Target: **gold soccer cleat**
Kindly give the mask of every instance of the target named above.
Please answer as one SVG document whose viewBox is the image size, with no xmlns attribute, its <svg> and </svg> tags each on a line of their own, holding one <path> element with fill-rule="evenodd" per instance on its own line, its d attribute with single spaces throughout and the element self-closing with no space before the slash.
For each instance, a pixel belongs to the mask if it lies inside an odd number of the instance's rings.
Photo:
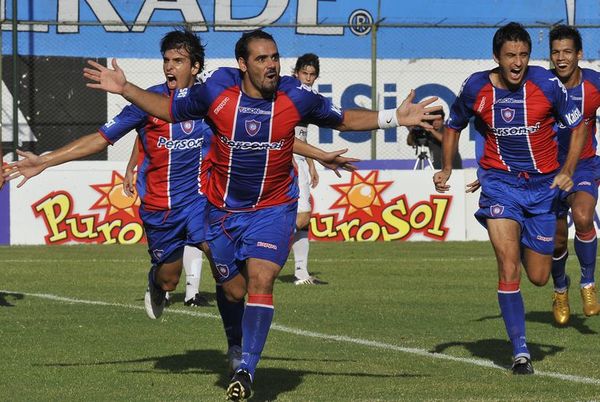
<svg viewBox="0 0 600 402">
<path fill-rule="evenodd" d="M 600 314 L 600 305 L 597 299 L 597 290 L 595 285 L 592 285 L 588 287 L 581 288 L 581 295 L 583 303 L 583 311 L 586 316 L 596 315 Z"/>
<path fill-rule="evenodd" d="M 562 326 L 567 324 L 569 320 L 570 316 L 570 309 L 568 297 L 568 289 L 564 292 L 554 292 L 553 299 L 553 304 L 552 306 L 555 323 Z"/>
</svg>

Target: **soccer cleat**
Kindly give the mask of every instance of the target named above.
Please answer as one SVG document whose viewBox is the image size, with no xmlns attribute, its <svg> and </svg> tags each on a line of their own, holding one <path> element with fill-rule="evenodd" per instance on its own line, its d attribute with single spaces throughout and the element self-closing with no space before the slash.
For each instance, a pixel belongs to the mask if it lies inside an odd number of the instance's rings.
<svg viewBox="0 0 600 402">
<path fill-rule="evenodd" d="M 156 287 L 151 279 L 151 275 L 155 274 L 152 268 L 148 275 L 148 286 L 145 295 L 144 299 L 145 303 L 145 309 L 147 316 L 151 319 L 155 319 L 159 318 L 162 314 L 166 304 L 167 299 L 165 291 Z"/>
<path fill-rule="evenodd" d="M 196 293 L 193 297 L 183 302 L 185 306 L 196 307 L 203 307 L 210 306 L 210 304 L 206 298 L 202 296 L 198 293 Z"/>
<path fill-rule="evenodd" d="M 252 394 L 251 386 L 252 382 L 251 377 L 248 371 L 241 369 L 236 372 L 233 376 L 229 385 L 226 392 L 227 399 L 231 401 L 242 401 L 250 398 Z"/>
<path fill-rule="evenodd" d="M 242 360 L 242 351 L 241 346 L 234 345 L 229 348 L 227 353 L 229 364 L 229 375 L 232 376 L 236 372 L 240 365 Z"/>
<path fill-rule="evenodd" d="M 295 285 L 325 285 L 329 283 L 318 278 L 314 276 L 309 276 L 308 278 L 302 279 L 296 279 L 294 282 Z"/>
<path fill-rule="evenodd" d="M 600 314 L 600 305 L 597 299 L 597 290 L 594 284 L 590 286 L 586 287 L 580 289 L 583 305 L 583 311 L 585 316 L 589 316 L 596 315 Z"/>
<path fill-rule="evenodd" d="M 553 302 L 552 307 L 555 323 L 562 326 L 567 324 L 570 318 L 570 309 L 568 297 L 568 289 L 564 292 L 554 292 L 553 298 Z"/>
<path fill-rule="evenodd" d="M 535 373 L 530 358 L 523 356 L 519 356 L 514 359 L 512 367 L 512 373 L 516 375 L 529 375 Z"/>
</svg>

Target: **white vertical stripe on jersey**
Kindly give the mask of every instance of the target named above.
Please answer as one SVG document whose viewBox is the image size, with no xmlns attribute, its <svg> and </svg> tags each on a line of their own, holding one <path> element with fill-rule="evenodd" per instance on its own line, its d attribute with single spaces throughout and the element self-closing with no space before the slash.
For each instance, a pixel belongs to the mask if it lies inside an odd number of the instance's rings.
<svg viewBox="0 0 600 402">
<path fill-rule="evenodd" d="M 201 175 L 203 160 L 204 143 L 205 139 L 204 134 L 202 136 L 202 144 L 200 148 L 198 164 L 198 169 L 197 173 L 198 173 L 197 177 L 198 191 L 199 194 L 202 194 L 204 190 L 202 187 L 201 179 Z M 204 123 L 204 120 L 201 121 Z"/>
<path fill-rule="evenodd" d="M 269 158 L 270 152 L 268 148 L 266 151 L 266 161 L 263 173 L 263 177 L 261 182 L 261 186 L 257 200 L 253 207 L 256 207 L 260 202 L 263 192 L 269 164 Z M 269 132 L 268 143 L 271 143 L 272 136 L 272 132 L 273 120 L 275 112 L 275 96 L 271 106 L 271 113 L 269 121 Z"/>
<path fill-rule="evenodd" d="M 227 180 L 223 197 L 223 202 L 221 206 L 222 208 L 226 207 L 226 203 L 231 175 L 232 164 L 233 148 L 232 147 L 229 154 L 228 167 Z M 235 110 L 234 117 L 231 130 L 231 140 L 235 142 L 235 134 L 238 114 L 242 96 L 242 92 L 241 88 L 240 88 Z"/>
<path fill-rule="evenodd" d="M 168 149 L 166 146 L 168 155 L 167 170 L 167 178 L 166 176 L 167 184 L 167 197 L 168 209 L 170 210 L 172 205 L 171 194 L 171 158 L 171 154 L 173 151 L 173 149 Z M 169 139 L 173 141 L 173 124 L 175 123 L 169 123 Z"/>
<path fill-rule="evenodd" d="M 579 106 L 582 116 L 582 120 L 580 121 L 585 123 L 585 90 L 584 79 L 582 75 L 581 80 L 582 80 L 580 84 L 581 86 L 581 105 Z M 591 133 L 592 132 L 588 133 L 591 134 Z M 582 74 L 583 76 L 583 71 Z"/>
<path fill-rule="evenodd" d="M 496 88 L 492 83 L 492 94 L 493 98 L 491 103 L 492 127 L 496 128 L 495 120 L 496 102 Z M 507 167 L 508 171 L 510 171 L 510 167 L 506 165 L 505 161 L 503 160 L 502 155 L 500 151 L 500 147 L 499 136 L 497 135 L 496 134 L 495 138 L 497 150 L 497 154 L 499 159 L 503 164 L 503 165 Z M 500 113 L 502 114 L 501 106 L 497 106 L 500 108 Z"/>
<path fill-rule="evenodd" d="M 541 173 L 537 166 L 537 162 L 534 154 L 532 150 L 531 141 L 530 139 L 531 133 L 527 130 L 526 135 L 527 142 L 530 155 L 533 165 L 534 169 L 539 173 Z M 523 86 L 523 95 L 524 125 L 526 130 L 528 126 L 528 114 L 526 98 L 527 90 L 527 82 Z"/>
</svg>

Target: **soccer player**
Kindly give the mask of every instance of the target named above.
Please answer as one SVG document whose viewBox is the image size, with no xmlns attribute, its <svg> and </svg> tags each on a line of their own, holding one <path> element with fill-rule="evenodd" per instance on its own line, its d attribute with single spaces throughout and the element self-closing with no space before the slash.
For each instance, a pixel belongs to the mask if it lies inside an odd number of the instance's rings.
<svg viewBox="0 0 600 402">
<path fill-rule="evenodd" d="M 578 64 L 583 56 L 582 39 L 576 28 L 560 24 L 552 29 L 549 36 L 550 48 L 550 57 L 554 67 L 553 71 L 567 89 L 570 98 L 582 112 L 585 124 L 590 132 L 573 176 L 574 186 L 570 191 L 561 191 L 552 269 L 552 277 L 554 282 L 553 313 L 555 322 L 560 325 L 566 325 L 570 317 L 570 309 L 568 297 L 569 278 L 565 271 L 566 262 L 568 257 L 567 240 L 568 233 L 567 212 L 571 209 L 575 230 L 574 247 L 580 266 L 580 291 L 583 303 L 583 311 L 586 316 L 598 315 L 600 311 L 594 277 L 597 251 L 597 238 L 594 223 L 595 206 L 598 198 L 598 181 L 600 177 L 600 159 L 596 154 L 596 111 L 600 105 L 600 73 L 590 69 L 580 68 Z M 564 164 L 569 148 L 571 132 L 566 126 L 558 124 L 558 155 L 560 164 Z"/>
<path fill-rule="evenodd" d="M 292 245 L 295 263 L 294 279 L 294 285 L 320 285 L 328 283 L 312 275 L 308 271 L 308 258 L 310 243 L 308 237 L 308 229 L 312 208 L 310 202 L 310 187 L 315 188 L 318 184 L 319 176 L 315 168 L 314 161 L 310 158 L 306 158 L 300 155 L 295 154 L 294 159 L 298 172 L 298 184 L 299 190 L 298 207 L 296 221 L 296 228 Z M 318 56 L 312 53 L 307 53 L 297 59 L 293 72 L 293 76 L 300 80 L 301 83 L 311 88 L 318 77 L 320 72 L 320 64 Z M 302 123 L 295 127 L 296 140 L 307 142 L 307 123 Z"/>
<path fill-rule="evenodd" d="M 537 286 L 543 286 L 549 280 L 556 227 L 556 219 L 553 207 L 558 189 L 569 191 L 574 184 L 571 179 L 587 134 L 579 109 L 569 98 L 563 84 L 548 70 L 528 65 L 531 48 L 531 38 L 522 25 L 512 22 L 497 30 L 493 39 L 493 55 L 498 67 L 491 70 L 478 72 L 468 77 L 451 109 L 443 142 L 443 168 L 433 176 L 436 191 L 445 193 L 450 187 L 447 183 L 452 171 L 452 160 L 456 152 L 460 131 L 466 127 L 471 117 L 475 116 L 478 129 L 485 138 L 484 154 L 479 161 L 478 177 L 482 191 L 479 202 L 480 207 L 475 216 L 487 229 L 497 259 L 498 275 L 498 301 L 508 336 L 513 346 L 512 373 L 517 374 L 533 374 L 533 368 L 525 334 L 525 313 L 520 288 L 520 270 L 522 261 L 530 281 Z M 572 132 L 570 148 L 562 166 L 559 165 L 554 116 Z"/>
<path fill-rule="evenodd" d="M 143 152 L 137 183 L 137 190 L 141 200 L 140 216 L 144 225 L 152 267 L 149 273 L 149 286 L 145 298 L 146 314 L 152 319 L 158 318 L 162 313 L 165 303 L 164 297 L 161 303 L 153 304 L 151 299 L 172 290 L 177 286 L 181 272 L 184 246 L 190 245 L 208 253 L 204 224 L 206 201 L 203 191 L 207 167 L 203 165 L 203 160 L 208 152 L 212 136 L 211 128 L 200 119 L 173 124 L 150 115 L 133 105 L 129 105 L 96 132 L 82 137 L 61 148 L 41 156 L 27 152 L 17 151 L 24 159 L 13 164 L 10 179 L 24 176 L 18 188 L 30 178 L 40 173 L 47 168 L 99 152 L 120 139 L 134 128 L 138 134 L 138 140 Z M 148 90 L 166 99 L 173 90 L 192 87 L 204 66 L 204 48 L 197 36 L 190 31 L 175 30 L 166 34 L 161 41 L 161 52 L 163 56 L 163 71 L 167 80 L 163 83 L 152 87 Z"/>
<path fill-rule="evenodd" d="M 429 122 L 437 117 L 427 115 L 442 106 L 428 107 L 437 97 L 413 105 L 414 90 L 397 109 L 380 111 L 356 110 L 341 111 L 328 100 L 290 76 L 280 77 L 279 51 L 272 36 L 260 29 L 243 34 L 236 44 L 235 53 L 239 68 L 220 68 L 205 75 L 204 84 L 177 91 L 168 99 L 130 84 L 114 58 L 111 69 L 89 60 L 90 68 L 84 69 L 84 76 L 92 81 L 88 86 L 118 94 L 150 113 L 168 121 L 178 121 L 205 117 L 215 132 L 214 147 L 211 151 L 211 171 L 206 192 L 209 202 L 209 244 L 218 273 L 217 277 L 231 300 L 243 300 L 247 292 L 248 297 L 242 321 L 242 363 L 232 378 L 225 395 L 232 401 L 250 398 L 255 371 L 268 335 L 274 313 L 273 288 L 275 280 L 287 258 L 295 225 L 298 191 L 292 160 L 292 151 L 305 150 L 304 156 L 339 165 L 341 152 L 324 154 L 308 144 L 294 141 L 294 127 L 302 121 L 341 130 L 358 131 L 417 124 L 430 128 Z"/>
<path fill-rule="evenodd" d="M 202 251 L 194 246 L 185 245 L 183 253 L 182 263 L 186 276 L 186 286 L 184 300 L 184 305 L 194 307 L 209 306 L 210 304 L 206 298 L 199 293 L 202 268 Z M 144 159 L 139 157 L 143 152 L 143 148 L 140 143 L 138 138 L 134 144 L 123 181 L 123 188 L 126 195 L 130 197 L 135 196 L 136 192 L 135 187 L 136 169 L 139 163 L 141 169 Z"/>
</svg>

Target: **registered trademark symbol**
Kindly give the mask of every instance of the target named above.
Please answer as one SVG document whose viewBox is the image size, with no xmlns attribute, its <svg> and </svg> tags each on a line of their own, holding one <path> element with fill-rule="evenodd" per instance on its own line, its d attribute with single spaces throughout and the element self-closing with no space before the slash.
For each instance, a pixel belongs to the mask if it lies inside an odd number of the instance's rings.
<svg viewBox="0 0 600 402">
<path fill-rule="evenodd" d="M 350 26 L 350 30 L 356 35 L 361 36 L 367 35 L 371 31 L 373 22 L 373 18 L 371 14 L 367 10 L 361 9 L 356 9 L 350 16 L 348 22 Z"/>
</svg>

